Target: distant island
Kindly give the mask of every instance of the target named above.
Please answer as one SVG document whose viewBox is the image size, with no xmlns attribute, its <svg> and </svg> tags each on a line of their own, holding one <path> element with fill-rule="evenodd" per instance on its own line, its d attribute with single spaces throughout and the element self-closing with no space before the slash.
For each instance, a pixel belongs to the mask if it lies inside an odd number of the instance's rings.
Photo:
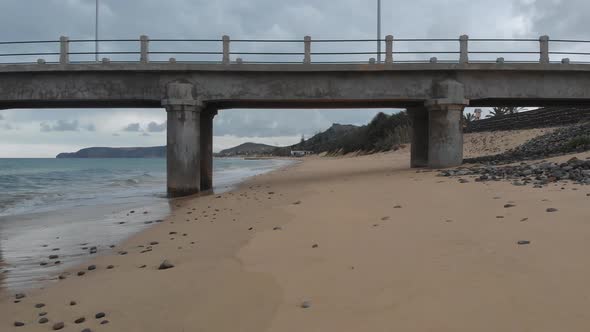
<svg viewBox="0 0 590 332">
<path fill-rule="evenodd" d="M 279 147 L 270 145 L 248 142 L 231 148 L 223 150 L 215 154 L 215 156 L 220 157 L 245 156 L 262 155 L 269 155 L 273 153 Z"/>
<path fill-rule="evenodd" d="M 122 148 L 100 147 L 93 147 L 82 149 L 73 153 L 60 153 L 55 157 L 60 159 L 67 158 L 166 158 L 166 146 L 158 146 L 156 147 L 128 147 Z"/>
</svg>

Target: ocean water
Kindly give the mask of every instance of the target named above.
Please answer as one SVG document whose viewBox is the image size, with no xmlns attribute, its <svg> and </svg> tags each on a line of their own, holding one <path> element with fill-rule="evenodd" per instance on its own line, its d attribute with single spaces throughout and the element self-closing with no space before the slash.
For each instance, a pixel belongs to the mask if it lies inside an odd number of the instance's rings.
<svg viewBox="0 0 590 332">
<path fill-rule="evenodd" d="M 79 263 L 93 255 L 89 249 L 96 246 L 98 254 L 111 249 L 124 239 L 166 217 L 170 211 L 169 201 L 166 195 L 166 159 L 0 159 L 0 292 L 7 291 L 11 292 L 37 286 L 50 280 L 56 280 L 58 274 L 65 269 Z M 246 160 L 238 158 L 213 159 L 214 193 L 228 190 L 248 177 L 270 171 L 290 163 L 284 160 Z M 49 255 L 58 255 L 58 259 L 49 259 Z"/>
</svg>

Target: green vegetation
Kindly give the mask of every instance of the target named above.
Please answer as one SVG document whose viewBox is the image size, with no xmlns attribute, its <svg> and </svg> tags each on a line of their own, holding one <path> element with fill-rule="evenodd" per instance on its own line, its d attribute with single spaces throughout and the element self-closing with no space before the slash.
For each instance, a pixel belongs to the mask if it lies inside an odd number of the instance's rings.
<svg viewBox="0 0 590 332">
<path fill-rule="evenodd" d="M 311 151 L 317 153 L 327 152 L 329 154 L 344 154 L 354 152 L 372 153 L 396 149 L 402 144 L 408 143 L 411 138 L 411 122 L 406 112 L 400 112 L 400 113 L 389 115 L 382 113 L 377 114 L 373 120 L 367 125 L 361 127 L 350 125 L 343 125 L 335 124 L 327 130 L 297 144 L 290 147 L 278 148 L 272 153 L 276 155 L 289 155 L 291 150 L 302 150 Z"/>
<path fill-rule="evenodd" d="M 568 151 L 574 151 L 578 149 L 590 149 L 590 136 L 586 135 L 588 136 L 579 136 L 572 139 L 568 141 L 565 145 L 565 149 Z"/>
</svg>

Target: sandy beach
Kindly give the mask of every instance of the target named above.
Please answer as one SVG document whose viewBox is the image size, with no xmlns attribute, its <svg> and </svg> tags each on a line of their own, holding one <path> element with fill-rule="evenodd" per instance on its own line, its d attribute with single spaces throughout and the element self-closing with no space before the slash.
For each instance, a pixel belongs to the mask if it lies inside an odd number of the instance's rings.
<svg viewBox="0 0 590 332">
<path fill-rule="evenodd" d="M 0 295 L 0 331 L 49 331 L 55 323 L 64 322 L 64 331 L 187 331 L 587 331 L 590 326 L 590 288 L 586 287 L 590 274 L 586 253 L 590 250 L 589 187 L 560 182 L 541 189 L 513 185 L 508 182 L 460 183 L 456 179 L 436 176 L 438 172 L 409 170 L 409 148 L 394 152 L 357 157 L 325 158 L 310 157 L 293 166 L 255 177 L 232 192 L 175 201 L 171 217 L 136 235 L 112 250 L 73 270 L 64 279 L 47 284 L 43 289 L 29 290 L 17 304 L 13 293 Z M 162 270 L 157 269 L 165 259 L 175 267 Z M 590 153 L 575 155 L 580 159 L 590 157 Z M 551 159 L 567 161 L 572 155 Z M 14 321 L 25 323 L 24 327 L 14 327 Z M 530 241 L 529 245 L 517 245 L 522 240 Z M 37 323 L 44 316 L 48 323 Z M 97 320 L 96 313 L 106 314 Z"/>
</svg>

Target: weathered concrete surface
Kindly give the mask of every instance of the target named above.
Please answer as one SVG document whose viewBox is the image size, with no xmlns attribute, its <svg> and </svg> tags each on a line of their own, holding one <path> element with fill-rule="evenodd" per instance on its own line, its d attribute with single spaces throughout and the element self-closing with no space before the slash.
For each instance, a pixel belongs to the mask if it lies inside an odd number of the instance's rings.
<svg viewBox="0 0 590 332">
<path fill-rule="evenodd" d="M 178 83 L 170 83 L 167 88 L 167 98 L 162 101 L 162 106 L 166 107 L 167 115 L 167 190 L 169 195 L 173 197 L 191 195 L 199 192 L 201 187 L 200 166 L 201 159 L 200 150 L 200 128 L 201 108 L 194 99 L 192 94 L 193 86 L 190 84 Z"/>
<path fill-rule="evenodd" d="M 201 163 L 201 191 L 206 191 L 213 188 L 213 120 L 218 110 L 208 108 L 201 112 L 200 127 L 200 141 Z"/>
<path fill-rule="evenodd" d="M 408 109 L 408 113 L 412 121 L 412 130 L 411 153 L 411 161 L 410 163 L 412 168 L 424 167 L 428 167 L 428 152 L 429 130 L 429 122 L 428 109 L 425 107 L 414 107 Z"/>
<path fill-rule="evenodd" d="M 217 108 L 306 107 L 323 108 L 346 107 L 408 107 L 422 105 L 424 101 L 434 98 L 433 86 L 436 82 L 452 79 L 462 84 L 471 106 L 518 105 L 575 105 L 590 104 L 590 66 L 575 64 L 411 64 L 321 65 L 317 64 L 271 65 L 241 64 L 217 65 L 170 63 L 112 63 L 108 64 L 84 64 L 0 65 L 0 108 L 61 107 L 160 107 L 168 83 L 181 81 L 192 84 L 198 92 L 198 100 Z"/>
<path fill-rule="evenodd" d="M 457 166 L 461 165 L 463 160 L 463 135 L 461 125 L 461 118 L 464 105 L 443 105 L 445 106 L 429 107 L 429 130 L 428 153 L 428 167 L 433 168 L 443 168 Z"/>
</svg>

